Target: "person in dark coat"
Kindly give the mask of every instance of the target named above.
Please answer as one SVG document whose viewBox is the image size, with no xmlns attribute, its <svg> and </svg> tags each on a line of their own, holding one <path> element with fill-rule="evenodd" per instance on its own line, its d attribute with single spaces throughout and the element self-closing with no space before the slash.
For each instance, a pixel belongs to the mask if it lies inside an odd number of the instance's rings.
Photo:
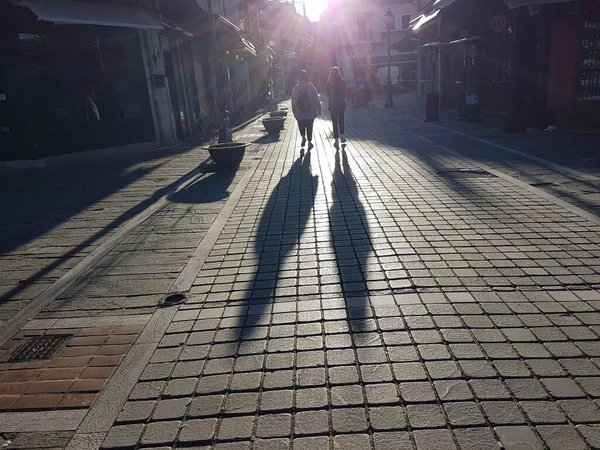
<svg viewBox="0 0 600 450">
<path fill-rule="evenodd" d="M 344 117 L 346 106 L 346 98 L 347 92 L 346 83 L 342 76 L 338 67 L 333 67 L 330 72 L 327 83 L 327 92 L 329 99 L 329 108 L 331 115 L 333 127 L 333 133 L 335 141 L 333 145 L 338 146 L 340 137 L 342 143 L 346 142 L 344 134 L 345 130 Z"/>
<path fill-rule="evenodd" d="M 314 85 L 311 83 L 309 74 L 305 70 L 301 70 L 298 76 L 298 83 L 294 88 L 292 92 L 292 111 L 297 121 L 302 140 L 301 146 L 304 147 L 308 137 L 308 151 L 314 147 L 312 142 L 314 121 L 317 116 L 321 114 L 321 106 L 318 92 Z"/>
</svg>

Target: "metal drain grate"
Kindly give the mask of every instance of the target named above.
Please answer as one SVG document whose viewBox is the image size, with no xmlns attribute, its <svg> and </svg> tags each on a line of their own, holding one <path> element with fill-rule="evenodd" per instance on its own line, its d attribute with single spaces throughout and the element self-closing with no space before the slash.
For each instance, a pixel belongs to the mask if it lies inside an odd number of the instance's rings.
<svg viewBox="0 0 600 450">
<path fill-rule="evenodd" d="M 496 176 L 491 173 L 484 170 L 470 169 L 452 169 L 448 170 L 438 171 L 437 173 L 439 176 L 451 178 L 493 178 Z"/>
<path fill-rule="evenodd" d="M 50 359 L 73 335 L 50 335 L 38 336 L 27 338 L 21 344 L 11 355 L 9 362 Z"/>
</svg>

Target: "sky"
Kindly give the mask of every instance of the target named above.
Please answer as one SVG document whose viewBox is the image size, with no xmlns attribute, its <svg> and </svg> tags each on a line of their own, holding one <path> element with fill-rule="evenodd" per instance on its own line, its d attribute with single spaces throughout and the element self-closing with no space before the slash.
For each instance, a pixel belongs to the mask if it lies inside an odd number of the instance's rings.
<svg viewBox="0 0 600 450">
<path fill-rule="evenodd" d="M 296 8 L 300 14 L 303 14 L 303 6 L 302 1 L 304 1 L 306 5 L 306 12 L 309 20 L 314 21 L 318 21 L 320 15 L 327 7 L 327 0 L 296 0 L 295 3 Z"/>
</svg>

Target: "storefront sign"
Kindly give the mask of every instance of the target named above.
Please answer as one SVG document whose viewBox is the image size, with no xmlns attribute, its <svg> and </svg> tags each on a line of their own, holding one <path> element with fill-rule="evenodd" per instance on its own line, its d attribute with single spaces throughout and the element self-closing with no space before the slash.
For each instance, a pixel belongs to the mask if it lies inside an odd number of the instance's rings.
<svg viewBox="0 0 600 450">
<path fill-rule="evenodd" d="M 498 33 L 502 32 L 506 29 L 507 25 L 507 20 L 505 16 L 503 15 L 494 15 L 491 20 L 490 25 L 493 31 Z"/>
</svg>

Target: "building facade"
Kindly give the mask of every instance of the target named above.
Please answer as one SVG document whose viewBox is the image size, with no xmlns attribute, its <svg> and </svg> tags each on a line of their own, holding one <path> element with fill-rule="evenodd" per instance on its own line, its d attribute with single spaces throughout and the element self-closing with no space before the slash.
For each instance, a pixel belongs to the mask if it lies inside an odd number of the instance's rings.
<svg viewBox="0 0 600 450">
<path fill-rule="evenodd" d="M 203 5 L 201 0 L 117 0 L 110 2 L 59 0 L 15 0 L 0 4 L 0 160 L 39 158 L 57 154 L 113 147 L 133 146 L 139 148 L 173 145 L 180 138 L 197 135 L 204 115 L 210 113 L 220 100 L 228 105 L 233 115 L 240 117 L 258 108 L 266 98 L 274 53 L 261 42 L 260 12 L 264 5 L 261 0 L 215 0 L 217 10 L 211 12 L 212 4 Z M 229 16 L 237 25 L 224 17 Z"/>
<path fill-rule="evenodd" d="M 325 41 L 329 43 L 328 51 L 330 60 L 342 69 L 344 77 L 350 85 L 359 77 L 366 77 L 373 88 L 380 88 L 387 83 L 388 51 L 388 31 L 385 26 L 383 17 L 389 9 L 394 16 L 394 23 L 389 32 L 389 41 L 391 45 L 391 81 L 396 91 L 411 91 L 416 89 L 417 77 L 417 46 L 413 34 L 410 30 L 410 23 L 417 15 L 418 8 L 414 1 L 402 1 L 380 0 L 374 1 L 352 0 L 343 1 L 339 0 L 330 2 L 328 8 L 321 16 L 321 21 L 331 27 Z"/>
<path fill-rule="evenodd" d="M 491 0 L 484 2 L 473 0 L 435 0 L 422 6 L 419 18 L 410 25 L 419 39 L 421 69 L 419 73 L 421 93 L 435 91 L 440 93 L 441 107 L 460 109 L 466 102 L 476 104 L 482 110 L 499 114 L 504 117 L 507 129 L 516 130 L 553 124 L 561 128 L 599 128 L 600 82 L 600 21 L 599 6 L 597 2 L 585 0 Z"/>
</svg>

